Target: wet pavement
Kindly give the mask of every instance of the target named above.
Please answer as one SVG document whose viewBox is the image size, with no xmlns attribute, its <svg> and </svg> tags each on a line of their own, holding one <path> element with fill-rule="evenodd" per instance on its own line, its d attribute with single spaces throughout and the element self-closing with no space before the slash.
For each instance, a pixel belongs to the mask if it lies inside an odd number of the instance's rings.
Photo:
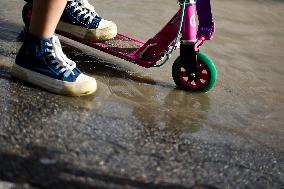
<svg viewBox="0 0 284 189">
<path fill-rule="evenodd" d="M 212 2 L 217 26 L 217 31 L 214 40 L 206 44 L 202 50 L 214 60 L 219 73 L 218 84 L 207 94 L 189 93 L 176 89 L 171 77 L 171 64 L 178 53 L 162 68 L 145 69 L 61 37 L 66 54 L 77 62 L 78 67 L 85 73 L 96 77 L 99 89 L 97 93 L 88 97 L 73 98 L 55 95 L 11 78 L 10 71 L 17 51 L 21 44 L 17 39 L 23 27 L 20 10 L 25 1 L 12 0 L 0 2 L 0 166 L 0 188 L 117 188 L 182 188 L 274 188 L 279 189 L 284 187 L 283 164 L 284 124 L 284 54 L 284 5 L 283 1 L 229 1 L 221 0 Z M 177 7 L 175 1 L 165 0 L 151 1 L 115 0 L 96 0 L 97 8 L 102 16 L 114 20 L 118 25 L 120 32 L 145 40 L 155 34 L 174 13 Z"/>
</svg>

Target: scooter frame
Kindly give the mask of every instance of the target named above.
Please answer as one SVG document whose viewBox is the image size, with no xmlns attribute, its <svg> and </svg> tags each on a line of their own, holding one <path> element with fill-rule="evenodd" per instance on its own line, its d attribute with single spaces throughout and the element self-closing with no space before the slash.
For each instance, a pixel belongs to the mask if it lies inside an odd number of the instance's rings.
<svg viewBox="0 0 284 189">
<path fill-rule="evenodd" d="M 56 32 L 66 37 L 74 40 L 97 49 L 104 52 L 123 59 L 137 64 L 140 66 L 147 68 L 154 67 L 157 63 L 163 59 L 173 45 L 175 39 L 178 32 L 181 19 L 183 19 L 182 26 L 180 43 L 181 43 L 180 50 L 181 48 L 181 57 L 186 59 L 190 56 L 190 52 L 192 52 L 191 58 L 194 62 L 190 61 L 193 65 L 197 58 L 194 58 L 196 50 L 198 50 L 205 39 L 201 39 L 197 40 L 196 35 L 196 24 L 195 20 L 196 10 L 196 0 L 185 0 L 184 18 L 182 18 L 183 14 L 182 3 L 180 3 L 180 9 L 172 18 L 163 28 L 163 29 L 152 38 L 145 43 L 136 39 L 120 34 L 116 35 L 119 38 L 136 42 L 140 46 L 137 50 L 130 52 L 122 52 L 115 50 L 111 48 L 106 48 L 100 43 L 89 40 L 83 39 L 66 32 L 58 31 Z M 194 45 L 198 43 L 198 47 Z"/>
</svg>

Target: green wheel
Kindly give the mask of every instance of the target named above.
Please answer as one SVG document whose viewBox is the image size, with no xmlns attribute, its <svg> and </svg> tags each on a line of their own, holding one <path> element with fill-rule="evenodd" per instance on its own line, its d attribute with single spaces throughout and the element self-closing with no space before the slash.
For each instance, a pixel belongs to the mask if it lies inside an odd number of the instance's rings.
<svg viewBox="0 0 284 189">
<path fill-rule="evenodd" d="M 197 72 L 194 78 L 189 76 L 184 68 L 181 63 L 180 58 L 180 57 L 177 58 L 174 63 L 172 69 L 172 76 L 174 81 L 178 88 L 188 91 L 204 92 L 208 92 L 215 84 L 217 80 L 217 71 L 215 66 L 212 60 L 204 54 L 199 52 L 197 54 Z"/>
</svg>

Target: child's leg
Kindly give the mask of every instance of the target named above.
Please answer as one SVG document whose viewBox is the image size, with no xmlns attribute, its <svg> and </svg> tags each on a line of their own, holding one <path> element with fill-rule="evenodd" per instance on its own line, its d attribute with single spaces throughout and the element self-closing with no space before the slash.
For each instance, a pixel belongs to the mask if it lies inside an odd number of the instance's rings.
<svg viewBox="0 0 284 189">
<path fill-rule="evenodd" d="M 53 35 L 58 22 L 65 6 L 66 0 L 36 0 L 34 3 L 32 19 L 29 33 L 27 34 L 24 42 L 16 57 L 15 63 L 12 68 L 12 76 L 58 94 L 77 96 L 87 95 L 95 92 L 97 88 L 97 84 L 95 79 L 86 75 L 82 74 L 78 68 L 76 68 L 76 63 L 66 57 L 66 56 L 62 51 L 58 37 Z"/>
<path fill-rule="evenodd" d="M 30 27 L 29 29 L 31 33 L 37 36 L 42 37 L 49 38 L 54 34 L 55 30 L 56 27 L 62 14 L 67 2 L 67 0 L 36 0 L 34 1 L 33 2 L 33 13 Z"/>
</svg>

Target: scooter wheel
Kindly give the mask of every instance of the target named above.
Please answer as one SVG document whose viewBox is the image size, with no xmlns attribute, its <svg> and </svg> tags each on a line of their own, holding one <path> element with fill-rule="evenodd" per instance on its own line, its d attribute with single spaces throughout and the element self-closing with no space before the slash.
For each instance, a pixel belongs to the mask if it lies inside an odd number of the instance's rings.
<svg viewBox="0 0 284 189">
<path fill-rule="evenodd" d="M 23 8 L 22 13 L 22 18 L 25 25 L 25 26 L 29 26 L 30 24 L 31 19 L 32 15 L 32 3 L 26 3 Z"/>
<path fill-rule="evenodd" d="M 203 54 L 198 52 L 197 55 L 197 72 L 195 76 L 193 77 L 189 76 L 189 75 L 184 68 L 181 63 L 180 57 L 177 58 L 173 65 L 172 70 L 172 76 L 174 81 L 178 88 L 188 91 L 204 92 L 208 92 L 215 84 L 217 80 L 217 71 L 215 66 L 213 62 L 210 58 Z"/>
</svg>

